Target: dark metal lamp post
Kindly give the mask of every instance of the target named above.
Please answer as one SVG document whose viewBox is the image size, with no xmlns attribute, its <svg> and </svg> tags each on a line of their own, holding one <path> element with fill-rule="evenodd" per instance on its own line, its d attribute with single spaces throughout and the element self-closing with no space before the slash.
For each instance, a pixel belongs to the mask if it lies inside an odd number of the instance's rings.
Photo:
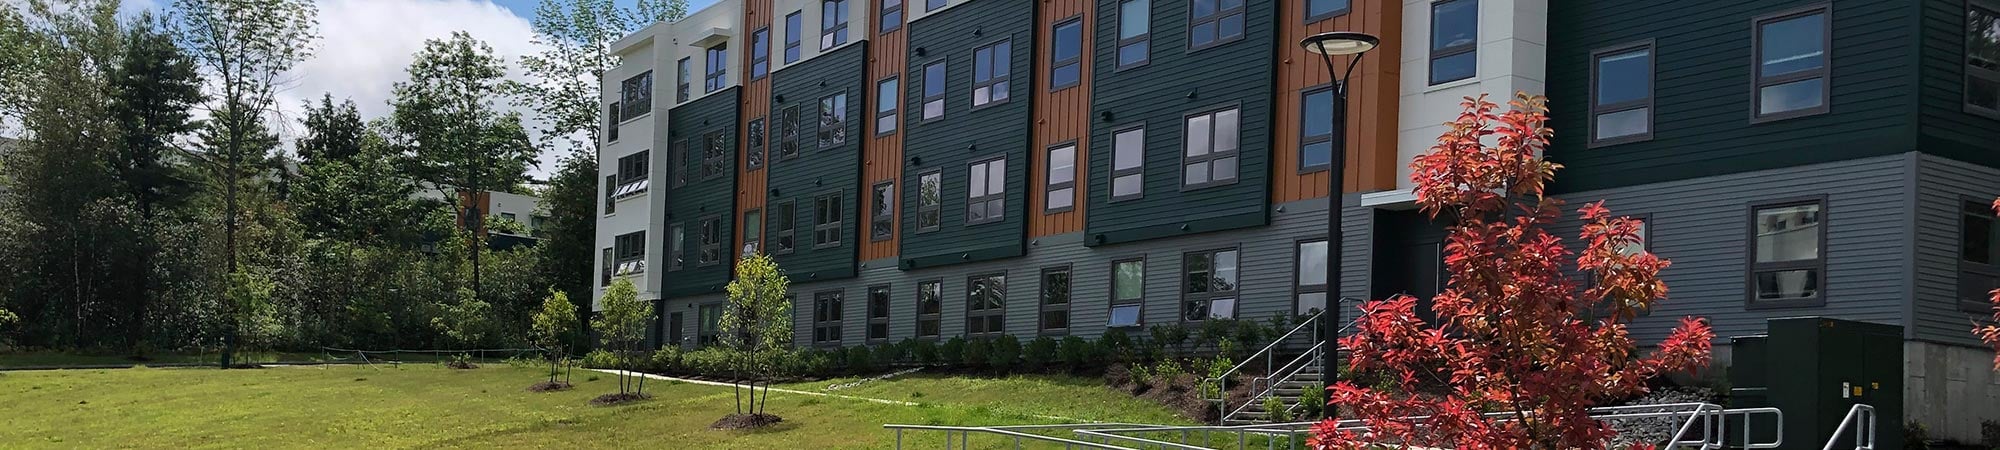
<svg viewBox="0 0 2000 450">
<path fill-rule="evenodd" d="M 1345 147 L 1347 131 L 1344 126 L 1347 106 L 1347 84 L 1362 54 L 1378 46 L 1380 39 L 1370 34 L 1355 32 L 1328 32 L 1309 36 L 1299 43 L 1309 52 L 1319 54 L 1325 64 L 1333 86 L 1334 100 L 1331 129 L 1335 131 L 1331 144 L 1327 220 L 1328 224 L 1326 252 L 1329 302 L 1321 316 L 1322 324 L 1318 327 L 1325 346 L 1322 350 L 1322 372 L 1329 381 L 1338 377 L 1339 359 L 1337 341 L 1342 321 L 1341 288 L 1343 235 L 1342 230 L 1342 203 L 1346 154 Z M 1335 70 L 1333 56 L 1349 56 L 1347 68 L 1344 73 Z M 1323 414 L 1328 419 L 1337 418 L 1338 412 L 1333 408 L 1322 408 Z"/>
</svg>

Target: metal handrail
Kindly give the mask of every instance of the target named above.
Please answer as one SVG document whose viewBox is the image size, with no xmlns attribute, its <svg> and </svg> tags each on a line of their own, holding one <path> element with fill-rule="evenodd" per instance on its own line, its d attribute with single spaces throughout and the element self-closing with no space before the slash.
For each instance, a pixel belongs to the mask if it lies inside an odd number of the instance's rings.
<svg viewBox="0 0 2000 450">
<path fill-rule="evenodd" d="M 1854 427 L 1855 450 L 1871 450 L 1875 449 L 1876 427 L 1876 410 L 1869 404 L 1854 404 L 1838 426 L 1821 450 L 1830 450 L 1834 449 L 1841 436 L 1850 426 Z"/>
<path fill-rule="evenodd" d="M 1601 407 L 1589 409 L 1591 417 L 1600 420 L 1612 420 L 1685 417 L 1675 434 L 1663 442 L 1663 448 L 1692 448 L 1705 450 L 1726 448 L 1723 439 L 1727 432 L 1727 416 L 1740 415 L 1745 417 L 1745 449 L 1775 448 L 1782 444 L 1783 422 L 1782 411 L 1775 408 L 1724 409 L 1712 403 L 1675 403 L 1669 404 Z M 1307 431 L 1318 422 L 1293 422 L 1278 424 L 1191 426 L 1151 426 L 1128 428 L 1079 429 L 1074 432 L 1086 439 L 1094 438 L 1107 444 L 1114 440 L 1135 445 L 1188 450 L 1208 448 L 1190 445 L 1185 442 L 1190 433 L 1199 432 L 1205 436 L 1213 432 L 1236 433 L 1240 449 L 1245 442 L 1247 434 L 1292 436 Z M 1749 443 L 1749 416 L 1757 414 L 1777 414 L 1779 440 L 1766 443 Z M 1362 419 L 1349 419 L 1336 422 L 1335 430 L 1366 431 L 1369 427 Z M 1140 437 L 1130 434 L 1180 432 L 1183 442 L 1178 443 Z M 1513 412 L 1489 412 L 1481 416 L 1513 421 Z M 1399 419 L 1414 422 L 1426 421 L 1430 416 L 1412 416 Z M 1700 433 L 1698 438 L 1689 438 L 1692 433 Z M 1697 431 L 1696 423 L 1702 424 Z"/>
<path fill-rule="evenodd" d="M 978 427 L 886 424 L 882 427 L 895 431 L 897 450 L 902 448 L 904 430 L 944 431 L 946 435 L 946 449 L 951 449 L 951 437 L 955 431 L 959 436 L 960 448 L 968 448 L 969 435 L 973 433 L 991 434 L 1014 438 L 1016 448 L 1020 448 L 1023 440 L 1027 440 L 1062 444 L 1067 448 L 1086 448 L 1112 450 L 1137 450 L 1127 447 L 1121 447 L 1098 443 L 1022 432 L 1018 430 L 1059 429 L 1081 430 L 1090 427 L 1143 426 L 1138 424 L 1121 423 L 1091 423 L 1087 424 L 1063 424 Z"/>
<path fill-rule="evenodd" d="M 1205 399 L 1217 403 L 1218 413 L 1218 422 L 1226 420 L 1233 415 L 1228 404 L 1228 383 L 1230 378 L 1261 357 L 1263 361 L 1266 375 L 1252 380 L 1254 390 L 1255 384 L 1271 378 L 1278 370 L 1273 367 L 1275 354 L 1279 346 L 1304 330 L 1311 329 L 1315 349 L 1321 348 L 1323 343 L 1319 336 L 1320 319 L 1332 308 L 1342 308 L 1351 300 L 1360 301 L 1350 297 L 1341 297 L 1334 300 L 1332 305 L 1309 316 L 1296 326 L 1272 340 L 1269 344 L 1248 356 L 1217 377 L 1206 378 L 1201 382 L 1216 386 L 1216 397 Z M 1336 333 L 1343 332 L 1352 326 L 1354 322 L 1350 321 L 1339 328 Z M 1252 396 L 1248 401 L 1254 402 L 1261 396 Z"/>
<path fill-rule="evenodd" d="M 1318 361 L 1318 357 L 1326 345 L 1326 341 L 1319 341 L 1299 356 L 1281 366 L 1270 375 L 1266 377 L 1258 377 L 1252 382 L 1253 390 L 1258 389 L 1259 383 L 1263 385 L 1262 390 L 1250 395 L 1243 404 L 1232 410 L 1228 410 L 1219 420 L 1226 421 L 1247 409 L 1251 406 L 1259 403 L 1261 399 L 1270 395 L 1276 391 L 1279 383 L 1271 382 L 1263 382 L 1264 380 L 1287 379 Z M 1226 391 L 1222 395 L 1226 398 Z M 1225 399 L 1223 406 L 1227 406 Z"/>
</svg>

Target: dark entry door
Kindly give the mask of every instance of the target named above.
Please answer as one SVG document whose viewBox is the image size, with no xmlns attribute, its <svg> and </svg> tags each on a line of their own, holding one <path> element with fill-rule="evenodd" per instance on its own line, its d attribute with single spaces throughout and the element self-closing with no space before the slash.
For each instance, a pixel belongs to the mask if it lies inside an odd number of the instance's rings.
<svg viewBox="0 0 2000 450">
<path fill-rule="evenodd" d="M 666 344 L 678 347 L 682 345 L 683 337 L 683 313 L 679 312 L 674 312 L 669 315 L 669 326 L 667 330 L 668 339 Z"/>
</svg>

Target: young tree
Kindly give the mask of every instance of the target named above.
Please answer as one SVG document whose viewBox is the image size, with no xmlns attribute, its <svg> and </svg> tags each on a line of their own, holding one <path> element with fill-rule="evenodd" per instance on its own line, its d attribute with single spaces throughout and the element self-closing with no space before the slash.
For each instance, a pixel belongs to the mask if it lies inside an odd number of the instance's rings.
<svg viewBox="0 0 2000 450">
<path fill-rule="evenodd" d="M 593 328 L 600 334 L 603 346 L 616 356 L 620 370 L 619 377 L 620 396 L 635 395 L 643 397 L 643 376 L 635 377 L 632 370 L 638 347 L 645 331 L 650 314 L 649 304 L 637 298 L 637 290 L 629 280 L 621 278 L 614 282 L 606 291 L 601 300 L 603 308 L 600 317 L 593 322 Z"/>
<path fill-rule="evenodd" d="M 765 416 L 764 406 L 768 399 L 770 379 L 776 374 L 778 352 L 789 345 L 792 331 L 791 304 L 786 297 L 790 280 L 771 258 L 758 252 L 742 259 L 737 263 L 735 279 L 726 286 L 729 303 L 721 315 L 719 328 L 722 344 L 731 351 L 731 366 L 738 372 L 736 415 L 745 414 L 747 404 L 750 416 Z M 749 397 L 746 403 L 741 393 L 746 374 L 749 378 Z M 761 402 L 758 388 L 761 384 L 763 390 Z"/>
<path fill-rule="evenodd" d="M 535 344 L 545 350 L 551 363 L 551 369 L 547 383 L 553 386 L 557 386 L 561 368 L 567 360 L 569 343 L 568 337 L 577 320 L 576 307 L 569 299 L 567 294 L 560 290 L 551 289 L 549 295 L 533 318 L 532 331 Z"/>
<path fill-rule="evenodd" d="M 1700 320 L 1686 317 L 1651 354 L 1639 357 L 1625 324 L 1666 297 L 1666 287 L 1657 276 L 1668 262 L 1641 250 L 1638 221 L 1610 215 L 1600 202 L 1582 207 L 1582 252 L 1573 252 L 1547 230 L 1561 217 L 1562 201 L 1544 196 L 1544 187 L 1560 166 L 1540 158 L 1553 131 L 1546 127 L 1546 99 L 1521 94 L 1502 115 L 1483 97 L 1465 101 L 1465 109 L 1433 148 L 1412 163 L 1417 204 L 1432 217 L 1449 220 L 1445 262 L 1451 277 L 1446 289 L 1435 297 L 1436 326 L 1418 317 L 1415 298 L 1404 296 L 1363 303 L 1356 333 L 1339 341 L 1352 352 L 1351 369 L 1383 374 L 1396 389 L 1382 390 L 1344 380 L 1328 388 L 1332 406 L 1351 409 L 1366 426 L 1364 431 L 1337 429 L 1332 418 L 1314 427 L 1311 444 L 1317 448 L 1361 449 L 1384 444 L 1479 449 L 1547 448 L 1602 449 L 1613 434 L 1608 425 L 1587 416 L 1587 408 L 1647 390 L 1646 381 L 1662 373 L 1700 368 L 1707 364 L 1713 332 Z M 1585 289 L 1564 272 L 1574 255 L 1574 267 L 1596 281 Z M 1421 385 L 1440 381 L 1446 393 L 1430 395 Z M 1584 318 L 1592 310 L 1608 312 L 1599 319 Z"/>
</svg>

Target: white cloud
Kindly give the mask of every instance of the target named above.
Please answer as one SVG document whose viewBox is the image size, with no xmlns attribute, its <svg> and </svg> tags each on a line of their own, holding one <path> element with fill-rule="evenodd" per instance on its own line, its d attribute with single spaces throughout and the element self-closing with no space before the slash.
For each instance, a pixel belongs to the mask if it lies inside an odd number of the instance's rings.
<svg viewBox="0 0 2000 450">
<path fill-rule="evenodd" d="M 405 69 L 426 39 L 446 39 L 453 31 L 465 31 L 489 45 L 509 65 L 511 78 L 525 78 L 516 67 L 521 56 L 537 52 L 537 46 L 531 43 L 532 33 L 529 21 L 487 0 L 319 0 L 320 41 L 316 56 L 295 69 L 296 83 L 279 97 L 289 128 L 297 128 L 302 102 L 317 99 L 324 93 L 355 101 L 364 119 L 387 116 L 394 83 L 408 79 Z M 540 168 L 531 169 L 531 175 L 541 179 L 554 170 L 555 154 L 544 154 Z M 501 101 L 503 107 L 514 107 Z"/>
</svg>

